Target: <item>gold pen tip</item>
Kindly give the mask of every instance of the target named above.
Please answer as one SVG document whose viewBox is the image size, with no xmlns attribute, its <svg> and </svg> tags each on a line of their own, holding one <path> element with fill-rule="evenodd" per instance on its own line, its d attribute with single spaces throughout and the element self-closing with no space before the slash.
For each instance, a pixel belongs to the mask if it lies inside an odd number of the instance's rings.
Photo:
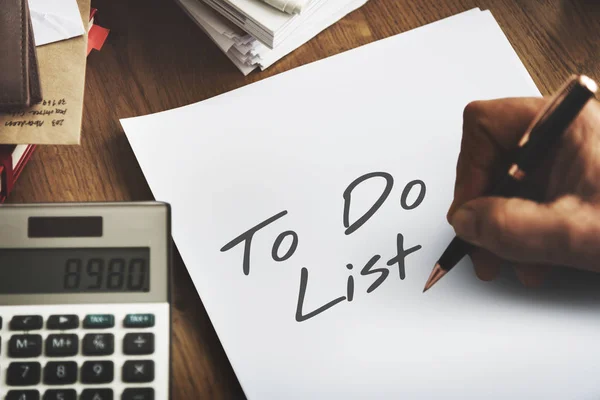
<svg viewBox="0 0 600 400">
<path fill-rule="evenodd" d="M 440 263 L 436 264 L 431 273 L 423 290 L 423 294 L 424 293 L 428 290 L 437 282 L 447 273 L 447 271 L 441 268 Z"/>
</svg>

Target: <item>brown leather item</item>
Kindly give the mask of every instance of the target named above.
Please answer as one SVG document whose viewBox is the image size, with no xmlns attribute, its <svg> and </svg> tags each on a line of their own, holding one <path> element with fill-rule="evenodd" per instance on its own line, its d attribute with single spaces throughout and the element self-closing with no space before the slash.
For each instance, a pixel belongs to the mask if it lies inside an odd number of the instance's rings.
<svg viewBox="0 0 600 400">
<path fill-rule="evenodd" d="M 0 111 L 20 109 L 38 103 L 42 101 L 37 61 L 35 43 L 28 6 L 28 0 L 1 0 L 0 13 Z"/>
</svg>

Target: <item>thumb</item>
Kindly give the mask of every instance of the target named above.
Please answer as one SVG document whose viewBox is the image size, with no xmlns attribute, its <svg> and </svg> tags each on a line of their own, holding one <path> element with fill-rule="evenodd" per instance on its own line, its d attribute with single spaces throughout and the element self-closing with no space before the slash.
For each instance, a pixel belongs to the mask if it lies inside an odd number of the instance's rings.
<svg viewBox="0 0 600 400">
<path fill-rule="evenodd" d="M 600 244 L 600 227 L 597 221 L 600 213 L 590 205 L 573 196 L 567 196 L 547 204 L 543 204 L 528 200 L 516 198 L 483 197 L 465 203 L 453 214 L 450 221 L 458 236 L 471 243 L 488 250 L 502 258 L 513 261 L 529 263 L 545 263 L 555 265 L 565 265 L 584 268 L 595 268 L 593 259 L 597 260 Z"/>
</svg>

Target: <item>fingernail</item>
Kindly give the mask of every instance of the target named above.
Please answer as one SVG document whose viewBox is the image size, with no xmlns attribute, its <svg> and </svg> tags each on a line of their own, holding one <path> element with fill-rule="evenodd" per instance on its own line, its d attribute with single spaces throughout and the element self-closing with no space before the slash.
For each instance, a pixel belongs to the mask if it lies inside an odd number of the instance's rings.
<svg viewBox="0 0 600 400">
<path fill-rule="evenodd" d="M 463 239 L 471 242 L 475 241 L 477 235 L 476 228 L 476 218 L 474 210 L 467 207 L 461 207 L 455 211 L 452 217 L 451 224 L 455 230 L 456 234 Z"/>
</svg>

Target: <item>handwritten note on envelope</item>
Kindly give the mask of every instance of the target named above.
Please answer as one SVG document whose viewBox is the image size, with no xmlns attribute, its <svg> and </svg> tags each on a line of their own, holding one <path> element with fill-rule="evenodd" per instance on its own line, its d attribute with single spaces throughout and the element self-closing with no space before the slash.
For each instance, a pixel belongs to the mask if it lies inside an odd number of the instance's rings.
<svg viewBox="0 0 600 400">
<path fill-rule="evenodd" d="M 122 120 L 122 124 L 155 197 L 172 203 L 174 239 L 246 395 L 251 399 L 537 399 L 592 398 L 600 392 L 596 374 L 600 351 L 597 340 L 600 329 L 600 290 L 584 285 L 576 289 L 566 280 L 554 288 L 530 291 L 505 278 L 489 284 L 477 280 L 467 259 L 426 295 L 421 292 L 433 265 L 453 234 L 444 217 L 452 198 L 456 162 L 460 145 L 463 109 L 470 100 L 514 96 L 539 96 L 537 89 L 490 13 L 480 12 L 457 16 L 320 61 L 193 105 L 148 116 Z"/>
</svg>

